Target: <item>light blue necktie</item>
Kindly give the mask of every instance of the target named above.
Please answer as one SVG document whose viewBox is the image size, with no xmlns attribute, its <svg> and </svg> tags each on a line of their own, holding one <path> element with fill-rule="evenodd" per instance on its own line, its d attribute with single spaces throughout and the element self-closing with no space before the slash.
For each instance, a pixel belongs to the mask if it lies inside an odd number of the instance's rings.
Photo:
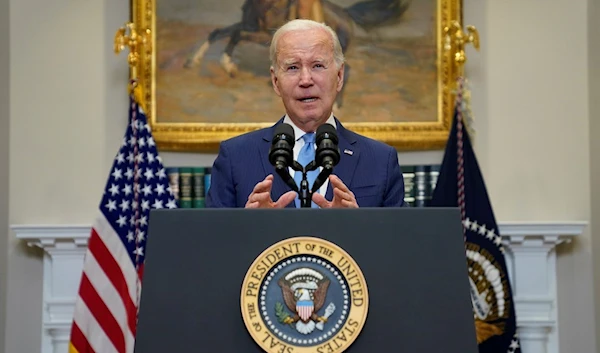
<svg viewBox="0 0 600 353">
<path fill-rule="evenodd" d="M 309 163 L 314 160 L 315 156 L 315 133 L 307 133 L 301 137 L 305 143 L 301 149 L 299 153 L 297 161 L 303 166 L 305 166 Z M 309 184 L 309 191 L 311 190 L 315 180 L 319 173 L 318 167 L 316 170 L 311 171 L 307 173 L 307 180 Z M 302 178 L 302 171 L 295 171 L 294 179 L 299 188 Z M 295 202 L 297 208 L 300 208 L 300 200 L 297 195 Z M 312 201 L 312 208 L 318 208 L 318 206 Z"/>
</svg>

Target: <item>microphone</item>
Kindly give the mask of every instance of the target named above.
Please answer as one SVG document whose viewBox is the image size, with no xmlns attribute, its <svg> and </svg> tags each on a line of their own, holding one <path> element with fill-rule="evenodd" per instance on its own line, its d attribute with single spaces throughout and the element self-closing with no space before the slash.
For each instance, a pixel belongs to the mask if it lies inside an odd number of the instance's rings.
<svg viewBox="0 0 600 353">
<path fill-rule="evenodd" d="M 332 124 L 323 124 L 317 129 L 316 136 L 316 144 L 317 146 L 315 154 L 315 162 L 317 166 L 321 166 L 323 168 L 315 180 L 311 192 L 314 192 L 322 186 L 333 171 L 333 167 L 339 163 L 340 157 L 340 153 L 338 145 L 339 141 L 336 130 Z"/>
<path fill-rule="evenodd" d="M 295 144 L 295 136 L 294 131 L 291 125 L 283 123 L 276 126 L 269 153 L 269 162 L 274 166 L 277 173 L 287 185 L 291 187 L 293 191 L 298 191 L 298 187 L 289 172 L 287 167 L 298 168 L 294 164 L 293 148 Z"/>
<path fill-rule="evenodd" d="M 340 153 L 338 145 L 339 141 L 336 130 L 332 124 L 323 124 L 317 129 L 316 136 L 316 142 L 317 148 L 315 154 L 315 160 L 317 164 L 325 169 L 330 169 L 339 163 L 340 157 Z"/>
<path fill-rule="evenodd" d="M 295 144 L 295 135 L 292 126 L 288 124 L 283 123 L 276 126 L 269 153 L 269 160 L 271 164 L 277 168 L 286 168 L 293 164 L 293 148 Z"/>
</svg>

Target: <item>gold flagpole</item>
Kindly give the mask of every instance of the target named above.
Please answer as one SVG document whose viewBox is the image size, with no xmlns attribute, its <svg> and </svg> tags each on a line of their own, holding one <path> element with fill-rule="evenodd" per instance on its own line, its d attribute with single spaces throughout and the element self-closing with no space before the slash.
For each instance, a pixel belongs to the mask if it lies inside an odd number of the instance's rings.
<svg viewBox="0 0 600 353">
<path fill-rule="evenodd" d="M 480 41 L 478 31 L 474 26 L 470 25 L 466 27 L 466 31 L 463 31 L 461 24 L 457 21 L 452 21 L 448 26 L 444 27 L 444 50 L 454 54 L 454 61 L 456 65 L 457 75 L 457 82 L 453 83 L 456 85 L 454 90 L 456 94 L 460 96 L 459 108 L 462 115 L 464 124 L 473 139 L 475 135 L 475 131 L 473 127 L 473 116 L 471 110 L 471 96 L 467 81 L 464 75 L 464 65 L 467 60 L 465 50 L 465 46 L 470 43 L 478 52 L 480 47 Z"/>
<path fill-rule="evenodd" d="M 148 51 L 151 44 L 150 29 L 147 29 L 140 34 L 136 29 L 134 23 L 130 22 L 117 30 L 114 39 L 114 51 L 117 55 L 122 51 L 129 47 L 128 61 L 130 72 L 129 93 L 133 93 L 136 100 L 144 109 L 147 113 L 143 98 L 144 96 L 142 86 L 137 84 L 138 76 L 138 71 L 142 50 Z"/>
</svg>

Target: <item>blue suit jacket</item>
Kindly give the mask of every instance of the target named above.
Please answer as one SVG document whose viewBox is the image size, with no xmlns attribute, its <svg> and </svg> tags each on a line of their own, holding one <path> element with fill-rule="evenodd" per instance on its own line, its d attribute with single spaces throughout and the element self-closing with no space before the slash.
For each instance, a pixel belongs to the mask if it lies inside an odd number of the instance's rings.
<svg viewBox="0 0 600 353">
<path fill-rule="evenodd" d="M 404 183 L 395 148 L 360 135 L 348 130 L 336 119 L 340 153 L 340 162 L 334 168 L 333 173 L 341 179 L 355 195 L 359 207 L 404 207 Z M 233 207 L 244 207 L 250 194 L 257 183 L 261 181 L 269 174 L 273 174 L 274 178 L 271 194 L 273 201 L 292 189 L 277 175 L 274 168 L 269 162 L 268 157 L 275 126 L 283 122 L 281 118 L 276 124 L 271 127 L 244 134 L 221 143 L 219 152 L 212 169 L 211 184 L 206 197 L 206 207 L 216 208 Z M 332 196 L 331 183 L 329 183 L 325 197 L 331 202 Z M 296 208 L 293 200 L 287 207 Z"/>
</svg>

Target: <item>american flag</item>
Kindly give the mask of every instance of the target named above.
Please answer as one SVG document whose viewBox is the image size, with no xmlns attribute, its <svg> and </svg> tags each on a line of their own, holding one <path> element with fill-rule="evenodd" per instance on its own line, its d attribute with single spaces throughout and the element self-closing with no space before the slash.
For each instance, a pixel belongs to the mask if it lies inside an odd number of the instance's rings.
<svg viewBox="0 0 600 353">
<path fill-rule="evenodd" d="M 145 247 L 147 241 L 149 214 L 151 209 L 176 208 L 177 204 L 170 187 L 166 173 L 154 141 L 145 115 L 135 99 L 130 97 L 129 122 L 122 144 L 113 163 L 99 207 L 97 216 L 92 226 L 80 284 L 75 306 L 70 338 L 69 353 L 109 353 L 113 352 L 124 353 L 133 352 L 137 321 L 138 305 L 141 292 L 141 282 L 144 267 Z"/>
</svg>

